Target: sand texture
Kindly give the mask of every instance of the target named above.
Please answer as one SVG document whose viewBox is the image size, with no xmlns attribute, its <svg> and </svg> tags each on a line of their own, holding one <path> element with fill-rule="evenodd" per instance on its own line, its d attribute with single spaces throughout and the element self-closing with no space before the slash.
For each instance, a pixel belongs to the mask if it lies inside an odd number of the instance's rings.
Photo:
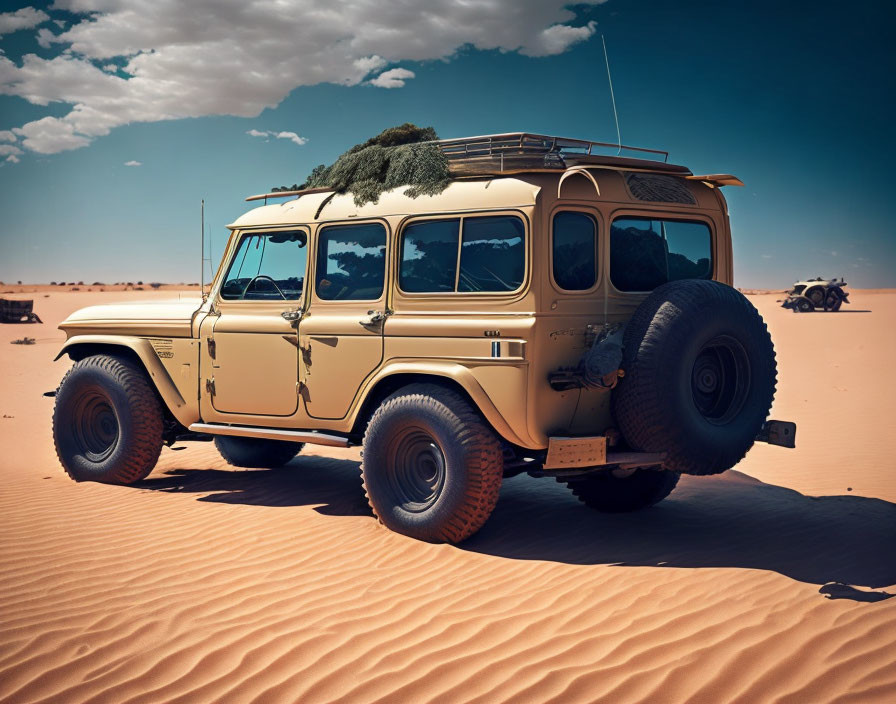
<svg viewBox="0 0 896 704">
<path fill-rule="evenodd" d="M 32 294 L 44 324 L 0 327 L 0 702 L 503 702 L 896 702 L 896 592 L 896 462 L 893 451 L 896 410 L 896 293 L 853 291 L 842 313 L 797 315 L 778 307 L 774 295 L 750 296 L 769 323 L 779 355 L 779 389 L 772 416 L 799 423 L 796 451 L 758 445 L 736 469 L 715 478 L 685 478 L 667 501 L 638 515 L 602 515 L 585 508 L 553 480 L 518 477 L 505 481 L 496 512 L 481 532 L 459 547 L 426 545 L 389 532 L 374 521 L 361 494 L 358 450 L 312 449 L 281 470 L 243 471 L 226 466 L 210 443 L 187 443 L 183 451 L 164 450 L 158 468 L 137 487 L 72 483 L 57 463 L 49 430 L 53 399 L 40 395 L 56 387 L 69 363 L 52 361 L 64 336 L 55 326 L 70 312 L 85 305 L 124 299 L 171 298 L 172 291 L 74 292 L 50 290 Z M 8 343 L 26 335 L 37 339 L 31 347 Z"/>
</svg>

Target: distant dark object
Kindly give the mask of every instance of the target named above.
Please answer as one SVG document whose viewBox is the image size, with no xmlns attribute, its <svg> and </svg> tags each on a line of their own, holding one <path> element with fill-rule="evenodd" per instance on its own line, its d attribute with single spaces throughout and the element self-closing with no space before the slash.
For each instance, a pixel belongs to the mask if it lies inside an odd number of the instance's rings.
<svg viewBox="0 0 896 704">
<path fill-rule="evenodd" d="M 36 341 L 35 338 L 25 337 L 24 338 L 11 341 L 10 345 L 11 344 L 24 345 L 34 345 Z"/>
<path fill-rule="evenodd" d="M 106 285 L 102 282 L 96 281 L 91 285 L 96 286 L 102 286 Z"/>
<path fill-rule="evenodd" d="M 33 300 L 18 300 L 0 299 L 0 322 L 5 323 L 43 323 L 33 310 Z"/>
<path fill-rule="evenodd" d="M 58 284 L 54 281 L 51 281 L 49 285 L 54 286 Z"/>
<path fill-rule="evenodd" d="M 849 303 L 848 294 L 843 288 L 848 285 L 842 278 L 826 280 L 818 276 L 817 278 L 796 282 L 786 298 L 782 303 L 782 307 L 789 308 L 795 312 L 812 312 L 818 310 L 826 312 L 835 312 L 839 311 L 843 303 Z"/>
<path fill-rule="evenodd" d="M 151 288 L 156 289 L 160 288 L 162 284 L 158 282 L 151 282 L 149 285 Z"/>
<path fill-rule="evenodd" d="M 138 281 L 137 284 L 138 285 L 143 285 L 143 282 L 142 281 Z"/>
</svg>

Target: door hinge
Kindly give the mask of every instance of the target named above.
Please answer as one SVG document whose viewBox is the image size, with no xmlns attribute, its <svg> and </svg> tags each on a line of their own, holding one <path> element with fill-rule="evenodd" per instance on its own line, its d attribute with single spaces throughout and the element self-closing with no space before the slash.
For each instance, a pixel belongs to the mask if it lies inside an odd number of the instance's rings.
<svg viewBox="0 0 896 704">
<path fill-rule="evenodd" d="M 214 378 L 206 379 L 206 386 L 205 384 L 206 391 L 209 395 L 214 396 L 215 394 L 215 383 Z"/>
<path fill-rule="evenodd" d="M 216 343 L 213 337 L 208 337 L 207 340 L 207 347 L 209 356 L 213 359 L 216 359 Z"/>
</svg>

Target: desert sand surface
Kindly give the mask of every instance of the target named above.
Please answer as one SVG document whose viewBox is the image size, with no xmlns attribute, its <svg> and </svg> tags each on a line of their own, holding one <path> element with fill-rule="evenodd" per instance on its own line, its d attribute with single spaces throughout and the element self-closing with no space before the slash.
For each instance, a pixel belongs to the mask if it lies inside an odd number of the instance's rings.
<svg viewBox="0 0 896 704">
<path fill-rule="evenodd" d="M 309 449 L 284 469 L 249 471 L 230 469 L 208 443 L 186 443 L 183 450 L 164 449 L 157 470 L 136 487 L 71 482 L 55 458 L 50 430 L 53 399 L 40 395 L 56 387 L 69 363 L 52 361 L 64 337 L 56 326 L 68 313 L 85 305 L 124 299 L 171 298 L 175 291 L 70 292 L 51 289 L 33 294 L 42 325 L 0 325 L 0 700 L 6 702 L 503 702 L 896 702 L 896 592 L 896 466 L 892 440 L 896 410 L 896 293 L 854 290 L 842 313 L 796 315 L 779 307 L 773 295 L 750 296 L 769 324 L 779 356 L 779 385 L 772 417 L 798 422 L 797 450 L 757 445 L 736 469 L 715 478 L 684 478 L 670 499 L 638 515 L 603 515 L 590 511 L 552 480 L 517 477 L 505 482 L 496 512 L 480 533 L 460 546 L 428 545 L 389 532 L 374 521 L 361 494 L 358 450 Z M 25 335 L 36 338 L 35 346 L 8 344 Z"/>
</svg>

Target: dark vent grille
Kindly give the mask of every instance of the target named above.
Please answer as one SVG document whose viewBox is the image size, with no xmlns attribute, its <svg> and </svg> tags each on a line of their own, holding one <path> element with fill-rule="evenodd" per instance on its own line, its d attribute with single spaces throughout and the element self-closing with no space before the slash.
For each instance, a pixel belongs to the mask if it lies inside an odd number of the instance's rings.
<svg viewBox="0 0 896 704">
<path fill-rule="evenodd" d="M 686 185 L 681 179 L 657 174 L 631 173 L 626 175 L 626 182 L 630 193 L 637 200 L 653 202 L 680 203 L 692 205 L 696 205 L 696 200 Z"/>
</svg>

